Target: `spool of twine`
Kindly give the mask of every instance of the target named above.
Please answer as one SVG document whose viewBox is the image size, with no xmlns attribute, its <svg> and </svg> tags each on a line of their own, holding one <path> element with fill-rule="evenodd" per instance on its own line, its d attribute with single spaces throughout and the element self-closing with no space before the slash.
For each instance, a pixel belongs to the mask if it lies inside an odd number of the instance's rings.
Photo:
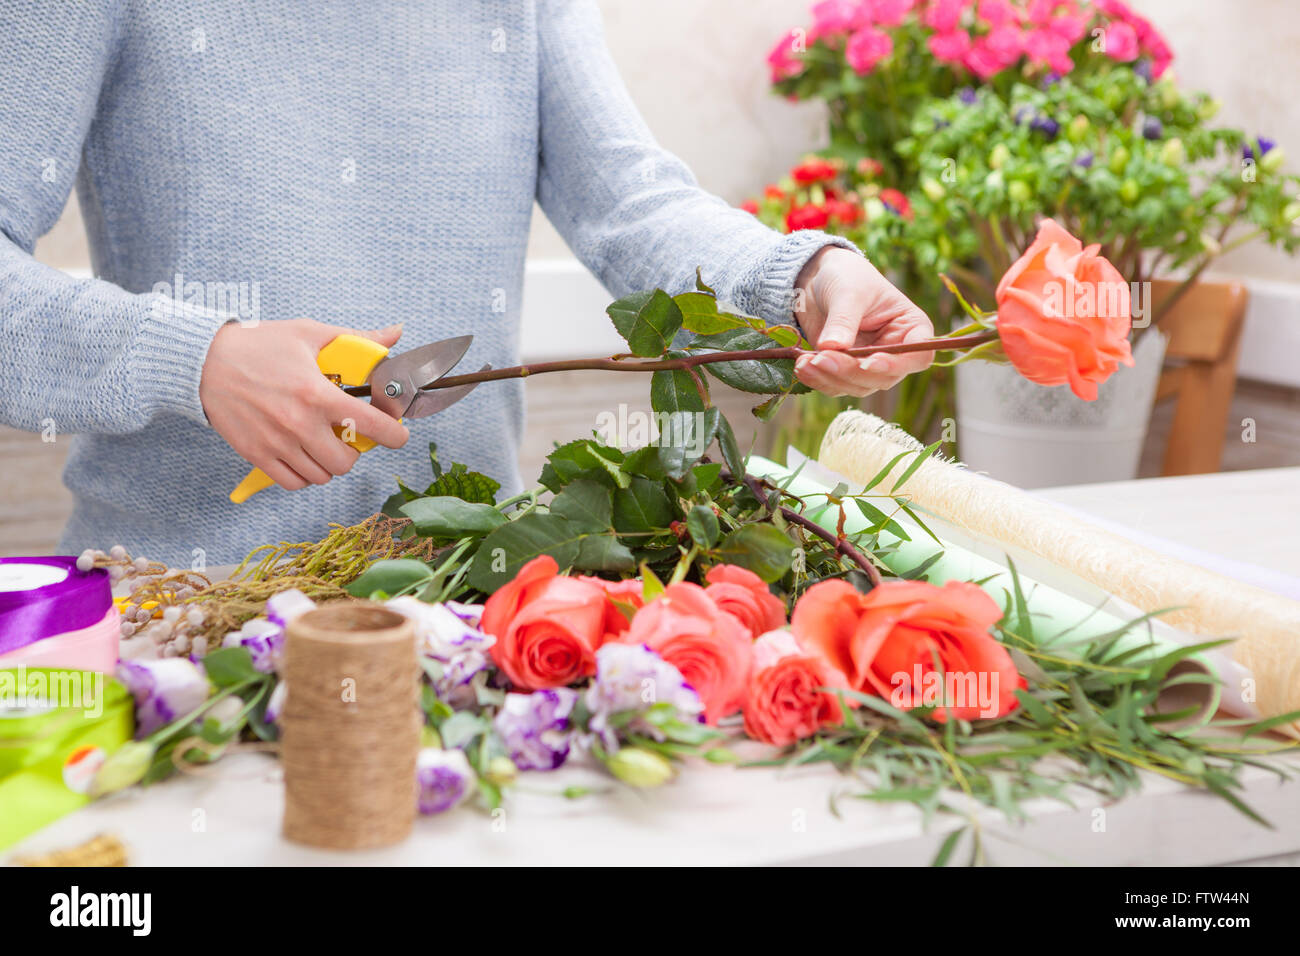
<svg viewBox="0 0 1300 956">
<path fill-rule="evenodd" d="M 410 832 L 416 811 L 416 765 L 422 724 L 418 706 L 419 669 L 414 628 L 407 618 L 380 605 L 360 602 L 328 603 L 299 617 L 287 628 L 283 673 L 289 690 L 281 718 L 282 760 L 285 784 L 284 837 L 297 843 L 335 849 L 359 849 L 386 846 L 402 841 Z"/>
</svg>

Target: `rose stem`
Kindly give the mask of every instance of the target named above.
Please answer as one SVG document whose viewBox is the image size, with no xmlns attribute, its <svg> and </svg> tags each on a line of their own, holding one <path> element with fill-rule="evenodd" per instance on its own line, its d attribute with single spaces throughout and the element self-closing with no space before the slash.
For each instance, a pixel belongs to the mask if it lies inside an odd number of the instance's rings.
<svg viewBox="0 0 1300 956">
<path fill-rule="evenodd" d="M 807 350 L 794 347 L 779 347 L 764 349 L 701 353 L 674 359 L 632 361 L 613 358 L 598 358 L 566 360 L 508 367 L 445 377 L 425 386 L 420 390 L 433 390 L 480 382 L 518 378 L 550 372 L 592 369 L 631 372 L 646 372 L 689 369 L 699 365 L 742 360 L 794 360 L 806 355 L 817 354 L 818 350 Z M 875 354 L 897 354 L 925 351 L 952 351 L 969 349 L 996 339 L 998 334 L 995 329 L 961 337 L 929 339 L 917 342 L 858 347 L 850 349 L 835 350 L 854 357 L 862 357 Z"/>
<path fill-rule="evenodd" d="M 778 504 L 780 512 L 786 519 L 827 542 L 835 546 L 836 551 L 856 564 L 868 577 L 873 587 L 882 583 L 882 577 L 874 564 L 844 537 L 837 535 L 796 511 Z M 781 491 L 754 477 L 746 475 L 743 481 L 762 503 L 766 504 L 768 496 L 764 486 Z M 721 476 L 726 480 L 735 480 L 731 473 L 724 471 Z"/>
</svg>

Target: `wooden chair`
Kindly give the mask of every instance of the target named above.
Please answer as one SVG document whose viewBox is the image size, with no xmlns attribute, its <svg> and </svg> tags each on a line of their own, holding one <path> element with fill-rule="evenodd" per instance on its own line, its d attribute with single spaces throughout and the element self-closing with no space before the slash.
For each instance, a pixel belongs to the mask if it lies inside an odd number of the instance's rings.
<svg viewBox="0 0 1300 956">
<path fill-rule="evenodd" d="M 1176 398 L 1173 420 L 1163 461 L 1163 476 L 1210 473 L 1220 471 L 1229 413 L 1234 392 L 1248 292 L 1242 284 L 1235 282 L 1201 282 L 1189 290 L 1160 322 L 1160 327 L 1169 337 L 1165 368 L 1158 385 L 1156 402 Z M 1177 287 L 1177 282 L 1153 281 L 1152 298 L 1156 305 Z"/>
</svg>

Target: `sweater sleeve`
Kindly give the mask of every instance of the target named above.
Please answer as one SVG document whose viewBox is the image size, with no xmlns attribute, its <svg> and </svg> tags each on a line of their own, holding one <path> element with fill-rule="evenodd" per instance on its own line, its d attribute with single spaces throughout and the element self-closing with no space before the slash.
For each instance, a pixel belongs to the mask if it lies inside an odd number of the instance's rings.
<svg viewBox="0 0 1300 956">
<path fill-rule="evenodd" d="M 593 0 L 544 0 L 538 5 L 541 151 L 537 200 L 575 254 L 614 295 L 658 287 L 677 293 L 693 286 L 697 266 L 706 282 L 736 309 L 774 323 L 793 321 L 794 284 L 803 266 L 819 249 L 831 244 L 856 249 L 848 241 L 811 230 L 782 235 L 762 225 L 755 217 L 703 191 L 683 162 L 656 143 L 625 88 L 604 42 L 600 16 Z"/>
<path fill-rule="evenodd" d="M 114 0 L 86 0 L 76 3 L 21 3 L 6 16 L 0 39 L 0 265 L 0 423 L 35 431 L 51 420 L 60 432 L 124 433 L 140 429 L 158 412 L 170 411 L 206 423 L 198 394 L 199 377 L 211 338 L 228 317 L 154 293 L 132 294 L 104 280 L 79 280 L 35 261 L 31 254 L 37 239 L 52 227 L 68 199 L 117 40 L 121 15 Z"/>
</svg>

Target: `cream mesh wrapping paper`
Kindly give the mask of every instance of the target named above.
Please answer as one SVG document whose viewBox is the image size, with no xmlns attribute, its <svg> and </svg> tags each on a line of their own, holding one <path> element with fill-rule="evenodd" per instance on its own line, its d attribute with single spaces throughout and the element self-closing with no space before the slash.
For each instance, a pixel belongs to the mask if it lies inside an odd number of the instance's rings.
<svg viewBox="0 0 1300 956">
<path fill-rule="evenodd" d="M 1253 685 L 1227 688 L 1229 696 L 1245 695 L 1264 718 L 1300 710 L 1300 603 L 1146 548 L 1011 486 L 971 472 L 958 465 L 931 458 L 920 466 L 898 490 L 919 506 L 967 532 L 1043 558 L 1147 613 L 1170 609 L 1159 617 L 1181 631 L 1207 639 L 1234 638 L 1227 650 Z M 850 410 L 836 417 L 824 436 L 819 455 L 819 463 L 856 481 L 868 482 L 902 451 L 919 447 L 912 437 L 872 415 Z M 874 490 L 889 494 L 911 458 L 899 463 Z M 1300 725 L 1292 724 L 1291 733 L 1300 737 Z"/>
</svg>

